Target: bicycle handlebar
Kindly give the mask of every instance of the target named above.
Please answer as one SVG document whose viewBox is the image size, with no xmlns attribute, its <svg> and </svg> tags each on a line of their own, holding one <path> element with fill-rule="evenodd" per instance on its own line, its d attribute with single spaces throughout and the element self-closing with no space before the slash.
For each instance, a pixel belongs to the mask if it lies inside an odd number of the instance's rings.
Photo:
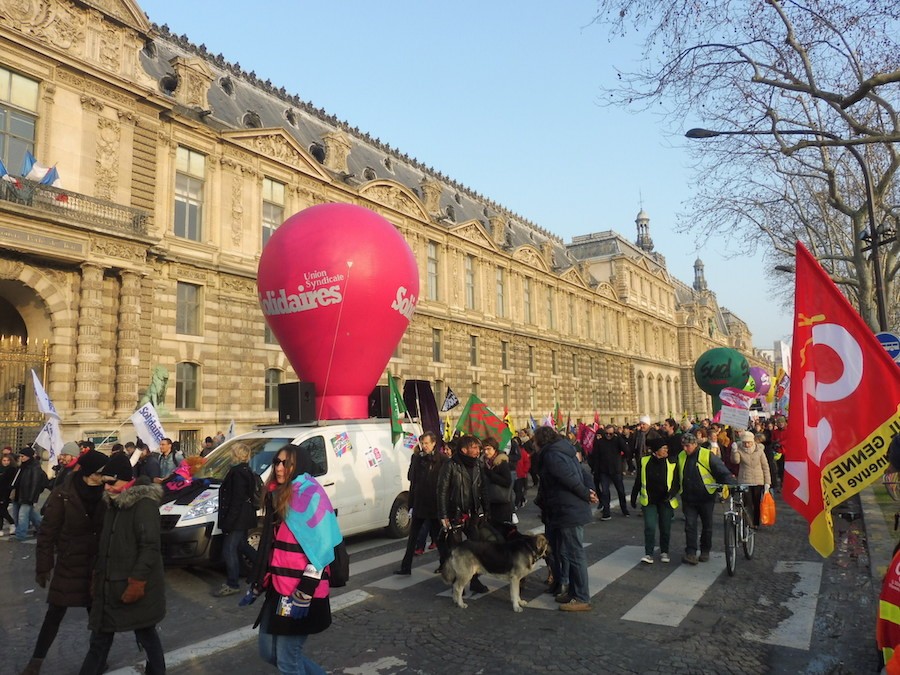
<svg viewBox="0 0 900 675">
<path fill-rule="evenodd" d="M 763 487 L 763 485 L 751 484 L 744 484 L 738 483 L 734 484 L 724 483 L 713 483 L 708 485 L 715 487 L 719 489 L 726 487 L 733 490 L 747 491 L 750 487 Z"/>
</svg>

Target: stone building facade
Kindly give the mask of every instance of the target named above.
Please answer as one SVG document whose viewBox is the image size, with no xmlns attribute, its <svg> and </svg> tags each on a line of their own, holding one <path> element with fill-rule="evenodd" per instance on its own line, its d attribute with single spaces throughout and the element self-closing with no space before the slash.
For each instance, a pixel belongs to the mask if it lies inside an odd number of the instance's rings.
<svg viewBox="0 0 900 675">
<path fill-rule="evenodd" d="M 256 296 L 255 271 L 264 242 L 287 216 L 317 203 L 346 202 L 371 208 L 395 225 L 413 248 L 420 265 L 421 297 L 413 322 L 386 369 L 395 376 L 433 381 L 439 398 L 447 385 L 463 397 L 473 391 L 497 409 L 508 406 L 515 420 L 544 415 L 558 403 L 574 419 L 594 416 L 626 422 L 645 412 L 655 417 L 708 412 L 710 403 L 694 383 L 690 368 L 701 352 L 713 346 L 735 346 L 757 365 L 746 324 L 719 306 L 700 275 L 691 287 L 669 276 L 663 257 L 653 252 L 647 214 L 638 214 L 636 244 L 611 231 L 577 238 L 569 243 L 461 184 L 266 81 L 153 24 L 133 0 L 0 0 L 0 157 L 11 174 L 18 174 L 26 151 L 58 171 L 63 188 L 22 179 L 0 181 L 0 337 L 1 442 L 28 442 L 39 426 L 28 369 L 35 368 L 60 413 L 66 440 L 115 432 L 135 408 L 154 371 L 168 374 L 162 413 L 167 432 L 190 446 L 235 421 L 238 431 L 277 420 L 277 384 L 297 377 L 266 329 Z"/>
</svg>

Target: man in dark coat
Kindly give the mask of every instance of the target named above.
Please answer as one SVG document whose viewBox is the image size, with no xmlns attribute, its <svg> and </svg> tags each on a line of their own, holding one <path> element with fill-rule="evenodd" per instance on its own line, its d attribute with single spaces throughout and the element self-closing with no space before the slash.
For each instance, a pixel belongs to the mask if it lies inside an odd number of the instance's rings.
<svg viewBox="0 0 900 675">
<path fill-rule="evenodd" d="M 439 473 L 437 490 L 438 500 L 438 513 L 443 529 L 443 536 L 439 537 L 439 550 L 442 561 L 449 557 L 451 544 L 464 534 L 467 538 L 475 540 L 480 539 L 479 527 L 484 525 L 489 502 L 484 467 L 480 457 L 481 443 L 476 437 L 467 435 L 459 438 L 459 449 L 449 460 L 444 463 Z M 470 589 L 477 593 L 485 593 L 488 589 L 475 574 L 470 583 Z"/>
<path fill-rule="evenodd" d="M 590 477 L 583 471 L 574 446 L 550 427 L 540 427 L 535 433 L 535 444 L 540 453 L 540 492 L 541 506 L 547 528 L 554 532 L 555 545 L 551 544 L 562 565 L 567 565 L 568 571 L 570 601 L 560 605 L 562 611 L 587 611 L 591 610 L 586 559 L 583 548 L 583 527 L 592 520 L 591 505 L 599 502 L 596 492 L 588 486 Z"/>
<path fill-rule="evenodd" d="M 257 479 L 249 465 L 250 449 L 244 442 L 234 442 L 231 447 L 233 465 L 225 477 L 219 491 L 218 525 L 224 534 L 222 553 L 226 568 L 226 583 L 212 594 L 218 598 L 239 593 L 240 555 L 247 557 L 251 564 L 255 561 L 256 551 L 247 541 L 248 531 L 256 526 L 258 522 L 256 506 L 253 502 L 253 495 Z"/>
<path fill-rule="evenodd" d="M 143 647 L 148 661 L 145 671 L 148 675 L 163 675 L 165 671 L 165 657 L 156 626 L 165 616 L 166 611 L 163 563 L 161 553 L 159 507 L 163 488 L 144 478 L 134 482 L 131 464 L 123 453 L 110 460 L 102 472 L 107 481 L 105 499 L 107 506 L 93 579 L 93 595 L 89 626 L 91 632 L 90 645 L 79 675 L 100 675 L 106 668 L 107 657 L 116 632 L 134 631 L 138 643 Z"/>
<path fill-rule="evenodd" d="M 601 520 L 607 521 L 611 519 L 610 509 L 611 495 L 611 486 L 616 488 L 622 515 L 626 517 L 630 515 L 626 503 L 626 495 L 623 479 L 623 461 L 627 448 L 625 440 L 621 436 L 615 435 L 615 429 L 613 425 L 608 425 L 595 438 L 590 459 L 590 465 L 595 481 L 595 486 L 599 487 L 602 500 L 602 513 Z"/>
<path fill-rule="evenodd" d="M 97 451 L 89 451 L 79 457 L 76 471 L 68 473 L 64 480 L 58 483 L 48 498 L 44 508 L 44 516 L 37 536 L 36 559 L 36 584 L 45 589 L 49 579 L 48 606 L 31 659 L 21 675 L 37 675 L 69 607 L 86 607 L 89 614 L 91 604 L 90 583 L 106 508 L 102 499 L 103 491 L 101 471 L 108 461 L 107 456 Z"/>
<path fill-rule="evenodd" d="M 41 516 L 36 506 L 41 494 L 48 485 L 49 480 L 40 465 L 40 461 L 35 459 L 35 450 L 31 447 L 25 447 L 19 452 L 20 464 L 18 474 L 13 480 L 13 488 L 14 498 L 13 503 L 14 511 L 13 516 L 16 521 L 15 538 L 19 541 L 27 540 L 29 523 L 34 527 L 35 531 L 39 529 L 41 522 Z"/>
<path fill-rule="evenodd" d="M 145 477 L 150 479 L 156 482 L 156 479 L 161 477 L 161 471 L 159 461 L 156 455 L 150 451 L 149 447 L 146 444 L 140 443 L 135 451 L 141 454 L 134 468 L 134 474 L 136 478 Z"/>
<path fill-rule="evenodd" d="M 437 438 L 433 432 L 426 432 L 419 437 L 421 451 L 412 456 L 409 472 L 410 483 L 409 498 L 409 506 L 412 513 L 411 524 L 406 551 L 399 568 L 393 572 L 400 575 L 410 575 L 412 562 L 418 535 L 424 524 L 429 528 L 431 539 L 435 542 L 439 541 L 440 525 L 438 518 L 438 478 L 445 460 L 443 454 L 436 452 Z M 444 561 L 443 554 L 440 559 L 441 566 Z"/>
</svg>

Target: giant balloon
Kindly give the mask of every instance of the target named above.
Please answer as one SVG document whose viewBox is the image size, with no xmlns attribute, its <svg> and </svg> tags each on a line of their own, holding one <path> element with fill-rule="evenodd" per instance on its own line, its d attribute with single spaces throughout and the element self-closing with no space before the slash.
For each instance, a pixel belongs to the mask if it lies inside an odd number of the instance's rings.
<svg viewBox="0 0 900 675">
<path fill-rule="evenodd" d="M 771 387 L 771 382 L 770 377 L 764 368 L 756 366 L 750 368 L 750 375 L 755 385 L 755 391 L 762 396 L 765 396 L 769 391 Z"/>
<path fill-rule="evenodd" d="M 698 359 L 694 366 L 694 374 L 696 382 L 701 389 L 712 397 L 714 411 L 718 410 L 721 405 L 718 395 L 721 390 L 727 387 L 742 389 L 749 379 L 749 364 L 744 356 L 734 349 L 721 347 L 708 350 Z"/>
<path fill-rule="evenodd" d="M 368 397 L 378 381 L 392 353 L 409 324 L 418 301 L 419 289 L 418 266 L 413 252 L 396 228 L 381 216 L 362 207 L 346 204 L 326 204 L 311 207 L 288 218 L 273 234 L 262 251 L 257 282 L 260 305 L 267 322 L 300 379 L 315 383 L 318 419 L 368 418 Z"/>
</svg>

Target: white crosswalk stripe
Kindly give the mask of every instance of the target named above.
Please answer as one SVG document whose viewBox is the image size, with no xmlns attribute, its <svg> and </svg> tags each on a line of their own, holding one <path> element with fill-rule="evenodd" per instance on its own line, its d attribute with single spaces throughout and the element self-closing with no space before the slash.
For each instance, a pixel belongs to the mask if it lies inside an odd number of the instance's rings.
<svg viewBox="0 0 900 675">
<path fill-rule="evenodd" d="M 678 626 L 725 568 L 724 563 L 724 553 L 712 552 L 708 562 L 692 565 L 683 564 L 676 566 L 668 576 L 651 590 L 633 607 L 622 618 L 626 620 L 665 626 Z"/>
<path fill-rule="evenodd" d="M 724 553 L 712 552 L 708 562 L 697 565 L 672 564 L 666 577 L 652 588 L 648 588 L 644 596 L 620 617 L 628 621 L 670 627 L 679 626 L 722 574 L 725 568 Z M 780 603 L 791 612 L 789 617 L 769 630 L 749 631 L 742 636 L 746 639 L 809 651 L 822 574 L 823 564 L 816 562 L 791 562 L 779 561 L 774 570 L 777 574 L 792 574 L 797 576 L 790 598 Z M 589 587 L 592 599 L 642 563 L 643 546 L 623 546 L 588 567 Z M 413 567 L 411 575 L 391 575 L 365 583 L 364 587 L 391 591 L 401 591 L 428 581 L 441 579 L 433 572 L 438 560 L 436 554 L 432 559 Z M 386 553 L 351 565 L 351 575 L 364 573 L 386 566 L 398 567 L 403 550 Z M 468 602 L 507 588 L 508 581 L 482 574 L 480 578 L 489 590 L 484 594 L 473 594 L 467 590 L 465 597 Z M 528 603 L 526 609 L 556 610 L 560 607 L 551 594 L 542 593 L 534 597 L 522 596 Z M 451 598 L 451 588 L 445 588 L 435 594 L 442 598 Z M 544 527 L 537 527 L 527 533 L 534 534 L 542 532 Z M 541 560 L 532 575 L 545 565 Z M 363 594 L 356 602 L 363 600 L 368 594 Z M 533 584 L 525 589 L 533 589 Z"/>
</svg>

